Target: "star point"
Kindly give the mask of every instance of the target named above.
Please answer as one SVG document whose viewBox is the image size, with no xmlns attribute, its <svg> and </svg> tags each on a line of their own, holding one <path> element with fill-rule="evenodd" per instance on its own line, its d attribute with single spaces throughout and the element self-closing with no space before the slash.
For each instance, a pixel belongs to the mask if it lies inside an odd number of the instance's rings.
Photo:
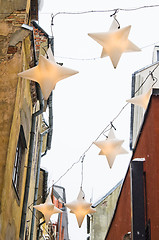
<svg viewBox="0 0 159 240">
<path fill-rule="evenodd" d="M 56 206 L 52 203 L 51 198 L 52 197 L 48 196 L 44 204 L 34 205 L 33 207 L 42 213 L 44 216 L 46 224 L 48 224 L 50 219 L 52 215 L 58 213 L 62 213 L 62 212 L 59 208 L 55 207 Z"/>
<path fill-rule="evenodd" d="M 127 100 L 126 101 L 126 102 L 130 102 L 129 103 L 137 105 L 144 108 L 146 110 L 152 91 L 152 89 L 151 87 L 148 91 L 142 94 Z"/>
<path fill-rule="evenodd" d="M 39 83 L 44 97 L 44 100 L 47 100 L 52 90 L 54 90 L 57 83 L 58 82 L 63 79 L 67 78 L 78 73 L 78 71 L 68 68 L 61 66 L 55 62 L 53 55 L 51 52 L 51 50 L 49 48 L 48 55 L 49 59 L 47 59 L 43 56 L 41 55 L 39 59 L 39 63 L 37 66 L 22 72 L 18 74 L 19 76 Z"/>
<path fill-rule="evenodd" d="M 126 27 L 118 29 L 118 24 L 117 26 L 116 20 L 114 20 L 108 32 L 93 33 L 89 33 L 88 35 L 103 47 L 101 55 L 101 58 L 103 58 L 107 56 L 109 56 L 114 67 L 115 68 L 116 68 L 120 59 L 121 55 L 125 52 L 141 51 L 141 49 L 139 48 L 128 39 L 131 27 L 130 25 Z"/>
<path fill-rule="evenodd" d="M 122 154 L 128 153 L 122 146 L 124 140 L 119 140 L 116 138 L 112 128 L 111 128 L 109 132 L 108 137 L 105 141 L 98 141 L 94 142 L 95 145 L 101 149 L 101 152 L 100 150 L 99 155 L 105 155 L 106 157 L 110 168 L 112 167 L 115 159 L 117 155 Z"/>
<path fill-rule="evenodd" d="M 69 203 L 67 203 L 64 205 L 70 209 L 70 213 L 71 213 L 75 214 L 78 224 L 78 225 L 80 228 L 84 219 L 87 214 L 96 212 L 96 210 L 91 207 L 92 204 L 88 202 L 86 202 L 84 193 L 82 189 L 83 188 L 81 188 L 79 193 L 77 199 Z"/>
</svg>

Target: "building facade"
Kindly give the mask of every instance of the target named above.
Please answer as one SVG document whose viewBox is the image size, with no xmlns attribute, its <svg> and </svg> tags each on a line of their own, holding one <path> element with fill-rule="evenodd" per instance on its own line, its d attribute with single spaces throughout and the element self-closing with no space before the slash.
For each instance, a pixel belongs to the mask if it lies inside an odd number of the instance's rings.
<svg viewBox="0 0 159 240">
<path fill-rule="evenodd" d="M 62 213 L 58 214 L 53 220 L 53 225 L 56 237 L 57 240 L 69 240 L 68 227 L 68 216 L 67 209 L 64 205 L 65 202 L 66 204 L 66 199 L 65 188 L 64 188 L 60 186 L 54 185 L 52 191 L 52 201 L 54 205 L 58 208 L 62 209 Z"/>
<path fill-rule="evenodd" d="M 51 147 L 52 129 L 52 96 L 49 97 L 48 101 L 44 102 L 40 87 L 34 82 L 17 77 L 18 73 L 37 65 L 39 54 L 44 55 L 47 48 L 50 40 L 48 36 L 33 20 L 38 20 L 38 0 L 16 0 L 13 2 L 1 0 L 0 27 L 0 113 L 1 117 L 0 122 L 0 129 L 1 139 L 0 148 L 1 152 L 0 171 L 0 239 L 8 240 L 23 239 L 30 239 L 27 237 L 32 235 L 32 239 L 36 239 L 36 225 L 31 223 L 34 222 L 32 211 L 28 207 L 36 201 L 37 195 L 36 189 L 39 183 L 40 165 L 40 160 L 42 153 L 46 154 Z M 43 115 L 43 111 L 49 108 L 49 118 L 47 123 Z"/>
<path fill-rule="evenodd" d="M 144 111 L 138 106 L 132 107 L 131 118 L 131 143 L 130 145 L 133 151 L 132 157 L 122 187 L 117 203 L 116 209 L 112 221 L 105 239 L 109 240 L 114 239 L 149 240 L 157 240 L 159 235 L 158 222 L 159 224 L 159 203 L 158 180 L 159 164 L 158 160 L 159 150 L 158 146 L 159 136 L 159 130 L 158 126 L 159 116 L 159 91 L 158 87 L 159 65 L 158 61 L 145 68 L 136 72 L 133 76 L 133 86 L 137 86 L 138 89 L 141 85 L 145 89 L 153 86 L 151 95 L 146 110 Z M 156 51 L 153 56 L 157 56 L 157 51 Z M 131 89 L 134 93 L 137 90 Z M 139 85 L 139 79 L 141 80 Z"/>
<path fill-rule="evenodd" d="M 87 227 L 88 231 L 86 232 L 91 236 L 87 239 L 93 240 L 97 240 L 95 239 L 102 240 L 105 238 L 106 233 L 108 230 L 114 211 L 116 204 L 120 191 L 122 183 L 122 181 L 119 182 L 119 183 L 104 196 L 95 203 L 92 204 L 92 207 L 96 208 L 96 212 L 95 213 L 88 216 L 87 219 Z"/>
</svg>

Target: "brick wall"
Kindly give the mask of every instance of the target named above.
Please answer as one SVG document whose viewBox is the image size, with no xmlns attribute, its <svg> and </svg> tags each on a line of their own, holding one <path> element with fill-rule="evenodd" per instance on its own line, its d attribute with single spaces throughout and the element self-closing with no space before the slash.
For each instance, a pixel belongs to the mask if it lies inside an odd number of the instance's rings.
<svg viewBox="0 0 159 240">
<path fill-rule="evenodd" d="M 48 42 L 48 38 L 43 31 L 37 28 L 38 27 L 33 26 L 34 36 L 35 48 L 37 61 L 42 53 L 42 55 L 45 55 L 45 50 L 47 50 Z"/>
</svg>

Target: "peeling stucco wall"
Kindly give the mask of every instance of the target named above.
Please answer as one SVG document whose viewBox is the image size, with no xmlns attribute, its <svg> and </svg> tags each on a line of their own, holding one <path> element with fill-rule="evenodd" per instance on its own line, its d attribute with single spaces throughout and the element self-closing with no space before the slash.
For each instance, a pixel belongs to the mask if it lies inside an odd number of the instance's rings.
<svg viewBox="0 0 159 240">
<path fill-rule="evenodd" d="M 27 0 L 9 0 L 11 1 L 7 0 L 1 0 L 0 3 L 1 7 L 0 14 L 0 18 L 3 18 L 7 16 L 11 13 L 15 11 L 22 10 L 26 10 L 28 2 Z"/>
<path fill-rule="evenodd" d="M 35 58 L 33 46 L 33 32 L 22 27 L 22 24 L 26 24 L 31 25 L 29 17 L 30 12 L 30 0 L 0 0 L 1 9 L 0 12 L 0 117 L 0 133 L 1 137 L 0 146 L 1 155 L 0 160 L 0 240 L 19 240 L 19 235 L 24 194 L 29 150 L 30 136 L 32 120 L 32 113 L 39 110 L 39 102 L 37 101 L 36 86 L 35 82 L 18 77 L 18 73 L 35 66 Z M 25 150 L 24 157 L 21 184 L 20 199 L 17 198 L 12 182 L 13 167 L 14 165 L 16 149 L 21 125 L 22 125 L 27 146 Z M 34 150 L 32 162 L 31 178 L 28 202 L 28 206 L 33 203 L 37 162 L 39 146 L 39 137 L 41 129 L 41 116 L 36 117 L 36 129 L 34 145 Z M 45 54 L 45 52 L 41 46 L 46 47 L 48 46 L 48 39 L 43 32 L 38 29 L 34 28 L 35 44 L 38 58 L 39 54 Z M 30 231 L 30 227 L 32 214 L 28 207 L 26 218 L 28 226 L 28 230 Z M 38 2 L 35 0 L 32 2 L 35 7 Z M 36 224 L 35 227 L 35 235 L 34 239 L 36 239 Z"/>
<path fill-rule="evenodd" d="M 26 170 L 29 148 L 31 126 L 32 116 L 32 112 L 39 108 L 35 92 L 35 83 L 31 83 L 27 80 L 18 77 L 17 74 L 25 69 L 27 69 L 33 64 L 32 33 L 31 31 L 21 28 L 22 23 L 28 24 L 28 13 L 30 2 L 29 0 L 21 0 L 7 1 L 5 0 L 1 2 L 1 13 L 3 12 L 8 14 L 0 14 L 0 117 L 0 133 L 1 137 L 0 146 L 1 155 L 0 160 L 0 239 L 9 240 L 14 240 L 19 239 L 19 235 L 22 209 L 23 205 L 23 200 L 26 175 Z M 18 202 L 12 183 L 12 176 L 15 157 L 16 148 L 21 124 L 23 127 L 27 147 L 25 150 L 25 155 L 23 165 L 23 176 L 21 184 L 21 190 L 20 199 Z M 35 180 L 35 171 L 38 148 L 37 144 L 38 142 L 38 132 L 36 138 L 35 154 L 32 175 L 32 184 L 31 186 L 32 190 L 31 194 L 33 199 Z M 39 123 L 40 125 L 40 118 L 38 118 L 37 127 L 40 131 Z"/>
</svg>

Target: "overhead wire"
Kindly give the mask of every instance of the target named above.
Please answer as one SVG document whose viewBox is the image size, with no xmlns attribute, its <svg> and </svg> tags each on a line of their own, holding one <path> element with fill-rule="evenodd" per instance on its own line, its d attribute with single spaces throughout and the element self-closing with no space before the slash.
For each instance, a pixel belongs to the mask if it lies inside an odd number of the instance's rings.
<svg viewBox="0 0 159 240">
<path fill-rule="evenodd" d="M 97 141 L 103 134 L 105 137 L 105 133 L 111 129 L 113 127 L 115 128 L 113 124 L 113 123 L 121 114 L 127 106 L 130 103 L 126 103 L 120 110 L 114 118 L 110 122 L 102 131 L 83 153 L 79 158 L 79 159 L 72 164 L 54 183 L 48 188 L 47 192 L 49 192 L 51 188 L 65 176 L 74 166 L 80 162 L 81 162 L 82 166 L 81 175 L 81 186 L 82 188 L 83 180 L 83 165 L 85 158 L 86 153 L 90 150 L 96 140 Z M 142 9 L 146 8 L 159 7 L 159 5 L 157 4 L 155 5 L 144 6 L 133 8 L 127 8 L 129 9 L 120 8 L 104 10 L 95 10 L 76 12 L 59 12 L 55 14 L 56 15 L 51 14 L 51 32 L 53 38 L 53 25 L 54 25 L 53 21 L 55 17 L 61 14 L 82 14 L 93 13 L 110 12 L 115 11 L 115 13 L 119 11 L 133 11 Z M 146 82 L 150 75 L 152 78 L 155 82 L 153 85 L 159 80 L 157 78 L 153 76 L 154 71 L 156 70 L 159 65 L 159 62 L 151 72 L 149 72 L 149 73 L 143 82 L 135 92 L 135 95 L 141 88 Z M 101 58 L 99 57 L 95 58 L 83 59 L 77 58 L 65 57 L 55 56 L 55 57 L 71 59 L 72 60 L 95 60 Z M 157 42 L 150 45 L 143 47 L 144 48 L 151 46 L 157 43 L 159 42 Z M 33 204 L 33 203 L 28 206 L 31 212 L 32 211 L 30 208 Z M 51 13 L 40 13 L 43 14 L 49 14 Z M 41 196 L 37 198 L 37 200 L 41 198 Z"/>
<path fill-rule="evenodd" d="M 72 164 L 55 182 L 48 188 L 47 192 L 49 193 L 50 189 L 66 175 L 74 166 L 80 162 L 82 163 L 82 169 L 81 174 L 82 176 L 81 185 L 82 187 L 83 181 L 83 165 L 84 159 L 86 154 L 97 140 L 103 135 L 105 136 L 105 133 L 109 131 L 112 127 L 116 130 L 116 129 L 113 124 L 114 121 L 120 116 L 123 111 L 129 104 L 129 102 L 123 106 L 114 118 L 110 122 L 100 133 L 96 138 L 83 153 L 79 158 L 79 159 Z M 158 80 L 153 74 L 155 70 L 159 67 L 159 62 L 154 68 L 153 70 L 148 73 L 150 74 L 148 74 L 143 82 L 135 92 L 135 94 L 137 93 L 146 82 L 151 75 L 152 79 L 156 82 L 151 86 L 153 86 Z M 32 202 L 28 207 L 31 211 L 30 206 L 34 205 L 33 204 Z M 38 200 L 43 196 L 40 196 L 36 199 Z"/>
<path fill-rule="evenodd" d="M 64 174 L 60 176 L 52 186 L 58 182 L 60 180 L 72 169 L 74 165 L 78 164 L 81 161 L 82 157 L 84 162 L 84 158 L 86 154 L 90 149 L 94 143 L 94 142 L 98 140 L 102 134 L 108 131 L 113 127 L 114 127 L 113 122 L 120 116 L 123 111 L 127 106 L 130 103 L 126 103 L 120 110 L 114 118 L 110 122 L 102 131 L 97 137 L 89 146 L 83 153 L 78 160 L 79 161 L 74 162 L 65 172 Z M 150 73 L 149 71 L 149 73 L 141 85 L 135 92 L 135 94 L 137 93 L 146 82 L 151 75 L 152 77 L 152 75 L 157 68 L 159 67 L 159 62 Z M 153 79 L 156 80 L 155 84 L 157 81 L 157 78 L 153 76 Z M 110 129 L 107 128 L 110 127 Z"/>
<path fill-rule="evenodd" d="M 53 16 L 53 20 L 56 16 L 61 15 L 78 15 L 82 14 L 97 13 L 105 13 L 112 12 L 127 11 L 133 11 L 140 10 L 146 8 L 148 8 L 159 7 L 159 4 L 154 4 L 156 5 L 148 5 L 142 6 L 131 8 L 116 8 L 112 9 L 98 10 L 93 10 L 73 12 L 65 11 L 61 12 L 57 12 L 57 13 L 53 15 L 53 13 L 49 12 L 41 12 L 41 14 L 52 14 Z"/>
</svg>

